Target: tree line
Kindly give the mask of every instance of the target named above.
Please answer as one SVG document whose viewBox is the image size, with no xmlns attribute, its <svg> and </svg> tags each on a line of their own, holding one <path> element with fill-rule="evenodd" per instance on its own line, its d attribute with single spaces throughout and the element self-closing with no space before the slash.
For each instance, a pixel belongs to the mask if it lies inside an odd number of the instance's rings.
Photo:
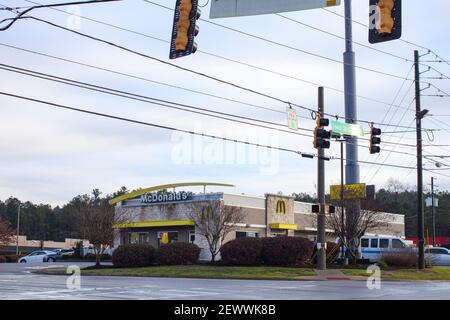
<svg viewBox="0 0 450 320">
<path fill-rule="evenodd" d="M 418 199 L 416 190 L 411 187 L 393 179 L 389 179 L 385 187 L 377 190 L 375 200 L 371 201 L 372 206 L 376 206 L 377 210 L 389 213 L 401 214 L 405 216 L 405 231 L 406 237 L 417 237 L 417 203 Z M 436 224 L 436 237 L 450 237 L 450 192 L 446 190 L 442 191 L 435 191 L 434 197 L 439 200 L 438 208 L 435 208 Z M 431 207 L 425 208 L 425 236 L 432 236 L 432 220 Z M 296 201 L 313 202 L 317 201 L 315 195 L 304 193 L 293 194 Z M 431 197 L 431 191 L 424 192 L 424 199 Z"/>
<path fill-rule="evenodd" d="M 86 238 L 83 234 L 83 228 L 80 228 L 77 222 L 81 206 L 92 206 L 101 202 L 105 203 L 112 198 L 130 192 L 125 186 L 112 194 L 103 196 L 99 189 L 94 189 L 91 194 L 77 195 L 65 205 L 53 207 L 48 204 L 36 204 L 29 201 L 21 201 L 13 196 L 4 201 L 0 201 L 0 221 L 6 221 L 13 230 L 17 225 L 17 214 L 19 203 L 21 208 L 20 223 L 20 234 L 25 235 L 30 239 L 48 241 L 46 240 L 62 241 L 66 238 Z M 417 228 L 417 193 L 412 188 L 397 181 L 391 179 L 384 188 L 377 190 L 375 202 L 376 207 L 385 212 L 395 213 L 405 215 L 406 237 L 415 237 Z M 435 196 L 439 201 L 439 206 L 436 210 L 436 235 L 442 237 L 450 237 L 450 191 L 436 191 Z M 296 201 L 302 201 L 312 203 L 316 202 L 316 196 L 304 193 L 294 193 L 293 195 Z M 431 208 L 425 208 L 425 230 L 431 237 Z M 425 194 L 425 198 L 432 196 L 429 192 Z"/>
<path fill-rule="evenodd" d="M 21 201 L 13 196 L 3 201 L 0 200 L 0 221 L 8 223 L 11 229 L 16 229 L 17 225 L 18 212 L 20 204 L 20 235 L 26 235 L 28 239 L 47 241 L 64 241 L 65 238 L 70 238 L 81 239 L 86 238 L 85 229 L 80 227 L 79 223 L 80 219 L 80 208 L 96 206 L 100 203 L 105 203 L 110 199 L 129 192 L 126 187 L 122 187 L 111 195 L 102 196 L 100 189 L 94 189 L 91 194 L 84 194 L 76 196 L 65 205 L 53 207 L 48 204 L 36 204 L 29 201 Z"/>
</svg>

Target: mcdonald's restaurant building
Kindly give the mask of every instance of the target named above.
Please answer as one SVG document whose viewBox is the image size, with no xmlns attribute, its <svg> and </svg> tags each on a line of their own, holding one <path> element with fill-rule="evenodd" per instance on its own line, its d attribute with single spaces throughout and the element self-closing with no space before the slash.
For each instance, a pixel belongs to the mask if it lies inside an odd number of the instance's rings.
<svg viewBox="0 0 450 320">
<path fill-rule="evenodd" d="M 112 199 L 110 203 L 115 205 L 115 215 L 126 217 L 126 221 L 115 226 L 115 247 L 121 244 L 134 243 L 147 243 L 157 247 L 165 243 L 177 241 L 195 243 L 202 249 L 200 259 L 208 260 L 210 256 L 206 240 L 196 232 L 195 223 L 188 218 L 190 211 L 200 212 L 212 202 L 219 202 L 224 206 L 240 207 L 244 216 L 244 222 L 235 225 L 235 230 L 225 238 L 225 242 L 240 237 L 300 236 L 308 238 L 313 241 L 316 239 L 316 213 L 311 212 L 313 204 L 294 201 L 292 197 L 275 194 L 267 194 L 263 197 L 259 197 L 218 192 L 210 193 L 194 193 L 186 191 L 175 191 L 176 187 L 208 185 L 228 187 L 232 185 L 212 183 L 184 183 L 171 185 L 158 186 L 141 190 Z M 404 237 L 404 215 L 389 214 L 391 223 L 383 230 L 376 230 L 373 234 Z M 331 242 L 336 239 L 331 230 L 326 231 Z M 173 188 L 173 192 L 166 192 L 168 188 Z"/>
</svg>

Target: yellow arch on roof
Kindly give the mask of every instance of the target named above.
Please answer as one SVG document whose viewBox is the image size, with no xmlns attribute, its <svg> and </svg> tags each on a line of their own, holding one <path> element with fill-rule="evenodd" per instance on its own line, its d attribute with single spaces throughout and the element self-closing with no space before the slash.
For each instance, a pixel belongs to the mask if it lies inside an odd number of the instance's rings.
<svg viewBox="0 0 450 320">
<path fill-rule="evenodd" d="M 180 187 L 193 186 L 214 186 L 231 187 L 235 187 L 235 185 L 229 184 L 209 182 L 188 182 L 184 183 L 180 183 L 160 185 L 144 189 L 140 189 L 124 195 L 119 196 L 110 200 L 108 204 L 113 205 L 121 201 L 137 197 L 138 196 L 147 193 L 164 189 Z"/>
</svg>

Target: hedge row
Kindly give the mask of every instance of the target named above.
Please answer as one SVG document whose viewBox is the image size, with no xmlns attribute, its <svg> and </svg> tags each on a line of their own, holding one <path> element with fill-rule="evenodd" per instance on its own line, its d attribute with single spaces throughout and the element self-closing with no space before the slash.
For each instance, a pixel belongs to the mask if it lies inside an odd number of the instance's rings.
<svg viewBox="0 0 450 320">
<path fill-rule="evenodd" d="M 113 265 L 117 267 L 144 267 L 156 264 L 167 265 L 185 265 L 197 263 L 200 253 L 200 248 L 196 245 L 188 243 L 174 242 L 160 247 L 159 249 L 156 249 L 150 245 L 144 244 L 129 244 L 121 245 L 113 251 L 112 259 Z"/>
<path fill-rule="evenodd" d="M 221 250 L 221 256 L 224 264 L 235 265 L 256 266 L 260 265 L 279 266 L 299 266 L 303 265 L 311 258 L 313 251 L 313 243 L 306 238 L 294 237 L 270 237 L 266 238 L 238 238 L 225 244 Z"/>
</svg>

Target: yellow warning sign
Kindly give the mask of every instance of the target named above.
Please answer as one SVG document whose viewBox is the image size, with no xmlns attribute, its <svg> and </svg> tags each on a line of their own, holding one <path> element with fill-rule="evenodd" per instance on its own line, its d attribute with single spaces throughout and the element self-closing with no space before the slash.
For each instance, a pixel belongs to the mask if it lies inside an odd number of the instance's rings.
<svg viewBox="0 0 450 320">
<path fill-rule="evenodd" d="M 344 192 L 343 196 L 344 200 L 365 199 L 366 197 L 366 185 L 364 184 L 346 184 L 348 185 L 344 185 Z M 330 199 L 333 200 L 340 200 L 341 198 L 341 185 L 333 185 L 331 186 L 330 187 Z"/>
</svg>

